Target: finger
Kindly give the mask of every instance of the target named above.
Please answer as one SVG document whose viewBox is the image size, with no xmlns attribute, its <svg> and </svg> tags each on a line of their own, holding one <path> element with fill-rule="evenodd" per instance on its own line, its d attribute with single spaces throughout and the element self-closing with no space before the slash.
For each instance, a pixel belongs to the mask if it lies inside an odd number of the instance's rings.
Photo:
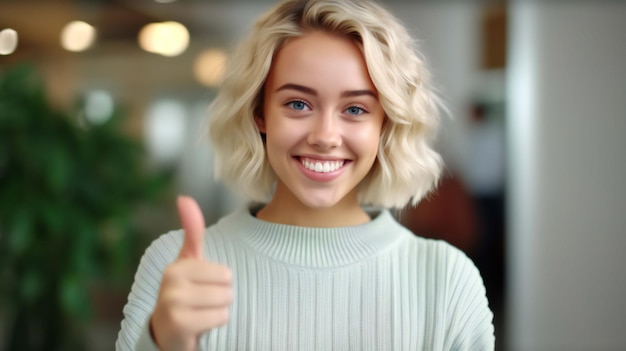
<svg viewBox="0 0 626 351">
<path fill-rule="evenodd" d="M 186 310 L 183 314 L 184 318 L 180 320 L 180 326 L 181 326 L 188 330 L 193 331 L 193 334 L 199 334 L 207 331 L 213 328 L 225 325 L 229 319 L 229 311 L 227 307 L 219 307 L 217 308 Z"/>
<path fill-rule="evenodd" d="M 227 307 L 233 302 L 233 293 L 232 288 L 226 286 L 214 285 L 208 285 L 206 286 L 198 287 L 190 292 L 189 301 L 189 307 L 196 309 L 214 308 L 221 307 Z"/>
<path fill-rule="evenodd" d="M 203 258 L 203 236 L 205 229 L 204 217 L 197 203 L 193 198 L 185 196 L 179 196 L 177 200 L 177 206 L 180 219 L 185 235 L 183 245 L 179 254 L 179 258 L 192 258 L 202 260 Z"/>
<path fill-rule="evenodd" d="M 203 285 L 201 286 L 187 286 L 184 290 L 180 289 L 176 291 L 172 291 L 167 293 L 162 296 L 160 301 L 167 304 L 173 308 L 196 309 L 204 309 L 226 307 L 232 303 L 233 299 L 233 290 L 229 286 L 221 285 Z"/>
<path fill-rule="evenodd" d="M 230 285 L 232 281 L 232 272 L 230 268 L 224 265 L 211 262 L 201 262 L 201 264 L 193 264 L 197 262 L 189 261 L 188 263 L 184 263 L 180 270 L 186 270 L 185 275 L 189 280 L 197 284 L 215 284 Z"/>
<path fill-rule="evenodd" d="M 170 290 L 159 296 L 158 304 L 166 305 L 171 309 L 201 309 L 223 307 L 229 306 L 233 300 L 233 290 L 230 286 L 224 285 L 186 285 L 173 290 Z"/>
<path fill-rule="evenodd" d="M 230 268 L 224 265 L 207 261 L 201 261 L 194 259 L 187 259 L 183 258 L 166 267 L 163 273 L 163 283 L 172 284 L 178 284 L 182 282 L 189 282 L 197 284 L 209 284 L 230 285 L 232 282 L 232 272 Z"/>
</svg>

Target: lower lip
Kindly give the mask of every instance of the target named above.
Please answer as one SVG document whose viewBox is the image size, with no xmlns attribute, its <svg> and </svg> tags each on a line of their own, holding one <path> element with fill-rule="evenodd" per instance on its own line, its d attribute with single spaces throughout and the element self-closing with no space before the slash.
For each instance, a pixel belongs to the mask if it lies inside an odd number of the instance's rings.
<svg viewBox="0 0 626 351">
<path fill-rule="evenodd" d="M 301 172 L 308 178 L 313 181 L 320 182 L 328 182 L 332 181 L 336 179 L 345 171 L 346 167 L 351 161 L 344 161 L 343 166 L 331 172 L 315 172 L 311 170 L 306 168 L 300 161 L 296 156 L 294 159 Z"/>
</svg>

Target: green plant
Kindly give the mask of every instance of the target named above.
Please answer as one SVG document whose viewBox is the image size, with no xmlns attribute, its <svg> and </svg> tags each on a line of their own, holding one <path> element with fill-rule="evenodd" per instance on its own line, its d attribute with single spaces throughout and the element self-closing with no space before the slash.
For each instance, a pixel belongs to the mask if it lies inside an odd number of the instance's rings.
<svg viewBox="0 0 626 351">
<path fill-rule="evenodd" d="M 117 112 L 106 124 L 82 127 L 73 111 L 66 112 L 55 109 L 46 99 L 43 86 L 34 69 L 26 65 L 0 73 L 0 307 L 9 318 L 7 351 L 20 350 L 79 350 L 84 326 L 91 316 L 89 284 L 98 279 L 113 282 L 131 279 L 133 261 L 136 257 L 138 230 L 132 219 L 132 215 L 137 206 L 160 195 L 167 185 L 167 178 L 148 172 L 143 164 L 143 151 L 139 144 L 121 131 L 121 113 Z"/>
</svg>

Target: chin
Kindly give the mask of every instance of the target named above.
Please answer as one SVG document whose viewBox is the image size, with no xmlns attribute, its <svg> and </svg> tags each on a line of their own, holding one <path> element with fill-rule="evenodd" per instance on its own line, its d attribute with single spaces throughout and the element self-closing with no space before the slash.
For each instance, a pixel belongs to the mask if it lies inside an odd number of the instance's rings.
<svg viewBox="0 0 626 351">
<path fill-rule="evenodd" d="M 302 201 L 302 204 L 308 208 L 315 209 L 323 209 L 330 208 L 334 206 L 339 202 L 337 201 L 306 201 Z"/>
<path fill-rule="evenodd" d="M 304 195 L 299 197 L 300 202 L 306 207 L 312 209 L 325 209 L 330 208 L 338 204 L 340 199 L 336 199 L 332 197 L 328 196 L 324 196 L 314 197 Z"/>
</svg>

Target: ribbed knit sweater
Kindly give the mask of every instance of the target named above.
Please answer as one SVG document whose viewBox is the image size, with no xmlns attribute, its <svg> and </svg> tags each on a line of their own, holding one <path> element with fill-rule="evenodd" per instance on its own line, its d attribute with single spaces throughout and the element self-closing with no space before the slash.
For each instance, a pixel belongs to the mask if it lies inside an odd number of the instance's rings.
<svg viewBox="0 0 626 351">
<path fill-rule="evenodd" d="M 334 228 L 309 228 L 271 223 L 255 218 L 247 208 L 241 208 L 207 229 L 205 235 L 205 258 L 229 266 L 233 272 L 234 301 L 230 308 L 230 319 L 227 325 L 209 331 L 200 338 L 199 350 L 488 350 L 494 350 L 494 330 L 483 283 L 475 266 L 464 254 L 447 243 L 418 237 L 396 222 L 388 211 L 369 213 L 373 220 L 363 225 Z M 126 305 L 116 346 L 117 350 L 157 350 L 149 332 L 148 323 L 155 305 L 164 268 L 177 258 L 184 236 L 181 230 L 163 235 L 152 243 L 142 258 Z"/>
</svg>

